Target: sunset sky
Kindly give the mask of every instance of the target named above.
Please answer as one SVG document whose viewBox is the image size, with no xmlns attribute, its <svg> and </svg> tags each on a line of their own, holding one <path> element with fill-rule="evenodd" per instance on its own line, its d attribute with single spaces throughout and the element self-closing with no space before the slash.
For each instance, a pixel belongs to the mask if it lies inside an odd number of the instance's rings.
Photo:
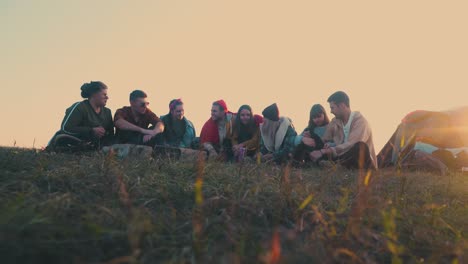
<svg viewBox="0 0 468 264">
<path fill-rule="evenodd" d="M 0 131 L 0 145 L 28 147 L 43 147 L 58 129 L 67 107 L 80 100 L 80 86 L 85 82 L 98 79 L 108 85 L 110 98 L 107 105 L 114 113 L 116 109 L 128 104 L 128 94 L 136 88 L 148 92 L 151 109 L 159 115 L 168 113 L 168 100 L 181 97 L 185 102 L 186 117 L 194 122 L 198 133 L 210 114 L 211 102 L 223 98 L 233 112 L 242 104 L 250 104 L 257 113 L 273 102 L 277 102 L 282 115 L 291 117 L 299 133 L 306 125 L 310 108 L 314 103 L 321 103 L 330 111 L 326 100 L 331 93 L 341 89 L 350 95 L 352 109 L 360 111 L 371 124 L 377 151 L 383 146 L 405 114 L 415 109 L 442 110 L 467 105 L 468 69 L 468 1 L 243 1 L 196 0 L 140 1 L 108 0 L 51 1 L 0 0 L 0 66 L 2 127 Z"/>
</svg>

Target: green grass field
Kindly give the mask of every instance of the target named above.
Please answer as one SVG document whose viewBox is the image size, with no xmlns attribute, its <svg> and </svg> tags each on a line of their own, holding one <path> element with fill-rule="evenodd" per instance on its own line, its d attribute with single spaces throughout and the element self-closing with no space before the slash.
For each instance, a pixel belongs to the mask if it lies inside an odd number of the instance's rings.
<svg viewBox="0 0 468 264">
<path fill-rule="evenodd" d="M 390 170 L 371 173 L 344 170 L 337 168 L 328 169 L 278 167 L 272 165 L 204 163 L 183 163 L 167 160 L 122 160 L 100 154 L 79 155 L 42 153 L 32 150 L 2 148 L 0 154 L 0 263 L 468 263 L 468 174 L 454 173 L 444 176 L 419 172 L 404 172 L 400 174 Z"/>
</svg>

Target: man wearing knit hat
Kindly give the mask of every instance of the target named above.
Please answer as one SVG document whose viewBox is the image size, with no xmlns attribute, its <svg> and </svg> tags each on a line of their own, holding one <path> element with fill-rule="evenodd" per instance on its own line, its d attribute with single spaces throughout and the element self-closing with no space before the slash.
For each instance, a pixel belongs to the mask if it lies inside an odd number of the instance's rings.
<svg viewBox="0 0 468 264">
<path fill-rule="evenodd" d="M 227 147 L 223 146 L 230 140 L 225 140 L 231 129 L 231 119 L 233 118 L 234 114 L 228 111 L 227 105 L 224 100 L 219 100 L 214 102 L 213 102 L 211 110 L 211 117 L 204 125 L 201 131 L 200 138 L 200 143 L 205 150 L 208 151 L 210 159 L 218 157 L 218 155 L 224 152 Z"/>
<path fill-rule="evenodd" d="M 267 107 L 262 111 L 262 115 L 266 118 L 267 118 L 272 121 L 279 121 L 280 116 L 279 115 L 279 110 L 276 103 L 273 104 Z"/>
<path fill-rule="evenodd" d="M 261 144 L 262 161 L 269 161 L 273 160 L 277 163 L 285 162 L 289 157 L 289 154 L 293 152 L 295 138 L 297 134 L 290 118 L 286 117 L 280 117 L 279 110 L 276 103 L 265 108 L 262 113 L 264 117 L 264 122 L 260 128 L 262 137 Z"/>
</svg>

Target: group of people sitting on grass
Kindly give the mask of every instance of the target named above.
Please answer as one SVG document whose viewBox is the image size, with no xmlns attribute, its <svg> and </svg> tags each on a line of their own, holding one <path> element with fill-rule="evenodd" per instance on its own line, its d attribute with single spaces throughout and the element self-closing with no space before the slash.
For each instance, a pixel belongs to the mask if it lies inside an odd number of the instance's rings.
<svg viewBox="0 0 468 264">
<path fill-rule="evenodd" d="M 211 116 L 206 122 L 201 130 L 200 137 L 196 137 L 195 127 L 184 115 L 184 103 L 180 98 L 170 101 L 168 114 L 159 117 L 149 109 L 146 93 L 138 89 L 130 93 L 130 105 L 117 110 L 112 118 L 111 110 L 105 107 L 108 99 L 107 86 L 99 81 L 82 84 L 81 95 L 85 100 L 76 103 L 67 109 L 60 129 L 49 142 L 48 148 L 54 150 L 97 149 L 114 144 L 131 144 L 173 148 L 188 148 L 207 152 L 209 158 L 226 161 L 249 159 L 265 162 L 284 163 L 290 161 L 302 163 L 309 162 L 324 166 L 336 162 L 347 168 L 377 168 L 377 159 L 375 153 L 371 128 L 362 113 L 351 111 L 349 98 L 346 93 L 339 91 L 331 95 L 327 100 L 335 117 L 330 121 L 323 106 L 318 104 L 312 106 L 308 125 L 302 133 L 297 133 L 290 118 L 281 115 L 277 105 L 273 104 L 265 108 L 260 115 L 255 114 L 249 105 L 242 105 L 236 113 L 230 112 L 224 100 L 215 101 L 211 108 Z"/>
</svg>

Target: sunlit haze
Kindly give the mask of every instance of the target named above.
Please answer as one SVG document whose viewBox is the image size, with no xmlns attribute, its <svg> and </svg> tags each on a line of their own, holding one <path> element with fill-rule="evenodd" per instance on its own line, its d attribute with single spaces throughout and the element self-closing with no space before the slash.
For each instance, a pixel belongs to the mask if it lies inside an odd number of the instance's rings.
<svg viewBox="0 0 468 264">
<path fill-rule="evenodd" d="M 406 113 L 417 109 L 444 110 L 467 105 L 468 69 L 468 38 L 466 33 L 468 1 L 214 1 L 126 1 L 122 0 L 92 1 L 37 1 L 1 0 L 0 5 L 0 78 L 2 90 L 0 146 L 43 147 L 59 127 L 67 107 L 80 100 L 80 87 L 85 81 L 98 80 L 107 84 L 110 98 L 107 106 L 113 111 L 128 104 L 128 94 L 135 89 L 147 91 L 150 108 L 159 115 L 167 114 L 169 100 L 181 97 L 185 103 L 185 115 L 195 124 L 198 135 L 204 122 L 209 118 L 211 102 L 223 98 L 234 113 L 243 104 L 249 104 L 257 114 L 274 101 L 279 105 L 281 115 L 290 117 L 299 132 L 307 125 L 310 106 L 319 102 L 329 111 L 328 96 L 339 89 L 347 92 L 351 99 L 351 108 L 361 112 L 371 124 L 377 151 L 384 145 Z"/>
</svg>

